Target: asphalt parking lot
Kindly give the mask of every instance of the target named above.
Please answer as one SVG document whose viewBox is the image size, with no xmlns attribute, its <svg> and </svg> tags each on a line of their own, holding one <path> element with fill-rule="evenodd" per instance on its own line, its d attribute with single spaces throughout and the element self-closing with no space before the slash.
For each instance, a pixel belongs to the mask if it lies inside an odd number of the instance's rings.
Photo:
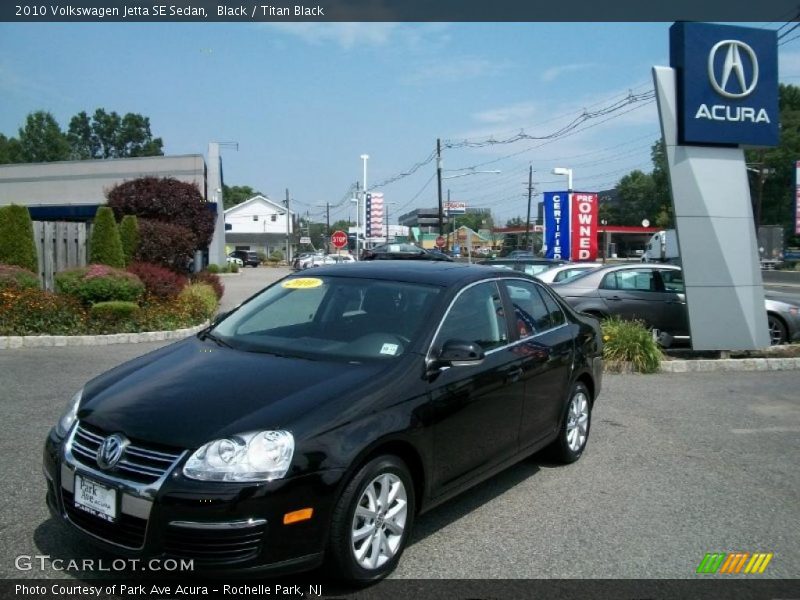
<svg viewBox="0 0 800 600">
<path fill-rule="evenodd" d="M 758 373 L 714 373 L 606 376 L 604 389 L 597 405 L 587 452 L 579 462 L 567 467 L 551 465 L 536 455 L 418 519 L 413 540 L 393 578 L 696 578 L 695 570 L 707 552 L 773 552 L 774 557 L 762 578 L 797 578 L 800 574 L 800 468 L 796 462 L 800 448 L 800 372 L 789 371 Z M 0 529 L 4 541 L 0 554 L 0 578 L 44 578 L 79 577 L 80 573 L 15 569 L 15 558 L 21 555 L 47 555 L 64 560 L 107 557 L 51 519 L 44 502 L 45 485 L 41 469 L 41 444 L 71 395 L 88 379 L 128 359 L 160 347 L 163 343 L 86 347 L 30 348 L 0 351 L 0 396 L 4 410 L 0 426 L 5 498 L 0 511 Z M 225 280 L 231 302 L 236 304 L 268 281 L 289 271 L 279 269 L 255 269 Z"/>
</svg>

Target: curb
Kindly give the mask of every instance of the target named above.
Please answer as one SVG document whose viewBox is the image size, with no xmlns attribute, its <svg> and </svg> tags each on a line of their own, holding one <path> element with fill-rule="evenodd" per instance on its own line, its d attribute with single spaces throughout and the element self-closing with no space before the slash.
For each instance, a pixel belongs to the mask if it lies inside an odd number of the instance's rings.
<svg viewBox="0 0 800 600">
<path fill-rule="evenodd" d="M 723 359 L 674 360 L 662 361 L 659 372 L 666 373 L 683 373 L 698 372 L 767 371 L 800 370 L 800 357 L 792 358 L 759 358 Z"/>
<path fill-rule="evenodd" d="M 128 343 L 140 343 L 183 339 L 198 332 L 207 327 L 209 322 L 207 321 L 199 325 L 189 328 L 175 330 L 137 333 L 125 333 L 105 335 L 59 336 L 46 335 L 34 336 L 0 336 L 0 350 L 9 349 L 38 347 L 95 346 Z"/>
</svg>

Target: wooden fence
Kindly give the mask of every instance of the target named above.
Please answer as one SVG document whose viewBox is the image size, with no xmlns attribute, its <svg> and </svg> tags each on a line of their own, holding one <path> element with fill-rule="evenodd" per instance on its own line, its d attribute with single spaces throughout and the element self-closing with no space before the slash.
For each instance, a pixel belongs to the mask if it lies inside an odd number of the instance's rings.
<svg viewBox="0 0 800 600">
<path fill-rule="evenodd" d="M 87 265 L 87 244 L 90 226 L 86 223 L 72 222 L 34 221 L 33 225 L 38 258 L 38 266 L 40 279 L 45 289 L 54 290 L 54 273 L 68 269 Z"/>
</svg>

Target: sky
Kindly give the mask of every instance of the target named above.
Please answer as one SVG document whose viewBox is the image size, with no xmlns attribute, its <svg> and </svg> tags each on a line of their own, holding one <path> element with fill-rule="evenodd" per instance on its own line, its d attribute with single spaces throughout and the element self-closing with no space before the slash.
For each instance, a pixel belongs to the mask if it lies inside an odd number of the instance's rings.
<svg viewBox="0 0 800 600">
<path fill-rule="evenodd" d="M 209 141 L 238 143 L 222 149 L 225 184 L 249 186 L 280 202 L 289 188 L 293 209 L 324 222 L 326 202 L 331 206 L 331 220 L 355 217 L 349 189 L 364 177 L 361 155 L 367 153 L 368 187 L 384 193 L 392 224 L 400 213 L 437 205 L 436 160 L 430 160 L 410 175 L 374 188 L 432 157 L 438 137 L 443 142 L 443 194 L 470 206 L 491 209 L 496 225 L 526 213 L 528 169 L 533 166 L 534 204 L 544 191 L 566 189 L 565 177 L 551 174 L 554 167 L 572 168 L 576 191 L 610 190 L 630 170 L 651 171 L 650 148 L 660 135 L 655 102 L 647 99 L 625 105 L 626 98 L 652 93 L 651 66 L 668 64 L 668 23 L 105 23 L 0 23 L 0 133 L 15 137 L 29 112 L 49 110 L 65 131 L 75 113 L 103 108 L 109 111 L 139 113 L 150 118 L 152 134 L 162 138 L 166 155 L 207 154 Z M 800 42 L 791 33 L 779 47 L 779 79 L 800 86 Z M 505 144 L 485 144 L 487 139 L 506 140 L 521 132 L 544 139 L 586 114 L 620 104 L 620 110 L 586 120 L 568 135 L 548 140 L 523 140 Z M 777 30 L 784 22 L 748 24 Z M 501 171 L 455 177 L 471 167 L 478 171 Z M 451 148 L 464 140 L 484 144 Z"/>
</svg>

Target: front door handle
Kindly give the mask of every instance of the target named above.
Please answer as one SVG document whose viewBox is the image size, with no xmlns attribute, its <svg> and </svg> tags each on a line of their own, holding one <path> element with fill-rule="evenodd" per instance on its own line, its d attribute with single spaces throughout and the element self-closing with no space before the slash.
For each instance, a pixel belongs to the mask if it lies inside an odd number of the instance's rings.
<svg viewBox="0 0 800 600">
<path fill-rule="evenodd" d="M 608 300 L 615 301 L 620 301 L 623 299 L 618 296 L 614 295 L 616 296 L 609 297 Z"/>
</svg>

